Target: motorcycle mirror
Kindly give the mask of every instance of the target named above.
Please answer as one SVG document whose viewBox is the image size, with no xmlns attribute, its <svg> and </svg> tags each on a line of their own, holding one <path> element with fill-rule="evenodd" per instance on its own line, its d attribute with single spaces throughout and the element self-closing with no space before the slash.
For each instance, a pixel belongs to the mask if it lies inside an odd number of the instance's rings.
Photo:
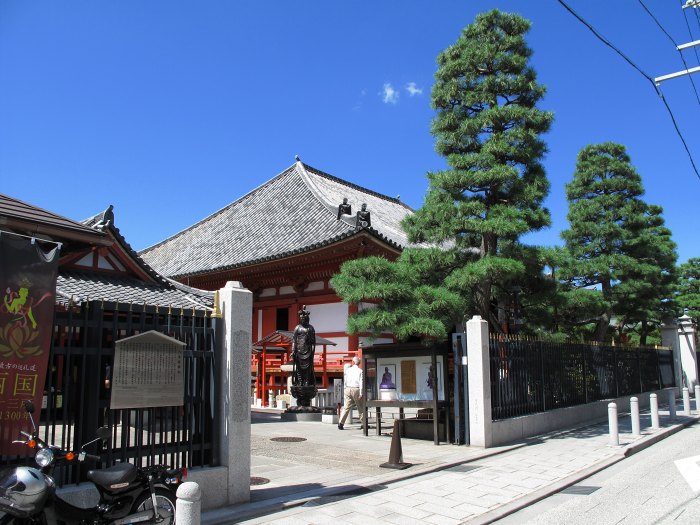
<svg viewBox="0 0 700 525">
<path fill-rule="evenodd" d="M 103 441 L 109 441 L 111 438 L 111 431 L 110 427 L 106 426 L 101 427 L 97 429 L 97 437 Z"/>
<path fill-rule="evenodd" d="M 35 410 L 33 402 L 30 400 L 24 400 L 23 403 L 25 409 L 27 413 L 32 414 L 33 414 Z"/>
</svg>

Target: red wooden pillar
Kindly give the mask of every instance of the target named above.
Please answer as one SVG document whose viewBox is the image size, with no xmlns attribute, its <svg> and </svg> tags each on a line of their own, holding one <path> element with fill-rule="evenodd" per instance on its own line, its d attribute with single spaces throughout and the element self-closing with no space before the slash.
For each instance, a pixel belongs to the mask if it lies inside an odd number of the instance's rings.
<svg viewBox="0 0 700 525">
<path fill-rule="evenodd" d="M 256 354 L 254 358 L 256 373 L 255 387 L 256 399 L 260 399 L 260 382 L 261 368 L 260 355 Z"/>
<path fill-rule="evenodd" d="M 261 381 L 260 383 L 262 391 L 260 397 L 262 401 L 262 407 L 267 406 L 267 393 L 265 389 L 266 383 L 266 374 L 267 358 L 266 345 L 264 343 L 262 353 L 262 360 Z"/>
<path fill-rule="evenodd" d="M 328 382 L 327 363 L 327 345 L 323 345 L 322 360 L 322 388 L 328 388 L 329 380 Z"/>
</svg>

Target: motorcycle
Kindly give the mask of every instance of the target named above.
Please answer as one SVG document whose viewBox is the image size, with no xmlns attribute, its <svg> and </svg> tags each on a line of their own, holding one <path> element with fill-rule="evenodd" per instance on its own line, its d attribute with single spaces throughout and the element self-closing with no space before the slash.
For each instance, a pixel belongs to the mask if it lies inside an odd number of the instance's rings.
<svg viewBox="0 0 700 525">
<path fill-rule="evenodd" d="M 0 525 L 51 525 L 55 524 L 78 525 L 127 525 L 135 523 L 149 523 L 163 525 L 175 525 L 175 492 L 187 473 L 185 468 L 172 469 L 164 465 L 157 465 L 141 468 L 129 463 L 119 463 L 104 469 L 88 471 L 87 477 L 95 486 L 99 494 L 99 502 L 95 507 L 87 508 L 78 507 L 62 499 L 56 492 L 56 483 L 51 474 L 55 466 L 88 459 L 99 461 L 101 457 L 87 453 L 85 449 L 95 442 L 102 441 L 105 445 L 111 437 L 111 430 L 107 427 L 98 428 L 97 438 L 83 445 L 78 454 L 44 442 L 39 436 L 33 416 L 34 408 L 32 401 L 25 401 L 24 406 L 29 415 L 33 430 L 32 434 L 20 430 L 21 440 L 12 441 L 36 450 L 34 460 L 39 468 L 24 466 L 10 467 L 0 470 Z"/>
</svg>

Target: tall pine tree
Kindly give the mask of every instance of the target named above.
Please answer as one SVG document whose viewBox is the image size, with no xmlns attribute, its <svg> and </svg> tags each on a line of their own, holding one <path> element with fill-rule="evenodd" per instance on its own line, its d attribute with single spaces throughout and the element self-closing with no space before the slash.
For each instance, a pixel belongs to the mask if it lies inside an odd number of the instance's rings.
<svg viewBox="0 0 700 525">
<path fill-rule="evenodd" d="M 670 232 L 664 225 L 660 207 L 647 204 L 641 198 L 644 192 L 641 178 L 632 165 L 623 145 L 608 142 L 584 147 L 579 154 L 573 180 L 566 188 L 569 205 L 568 219 L 571 227 L 562 233 L 569 257 L 564 259 L 561 275 L 575 290 L 571 293 L 580 295 L 583 289 L 599 289 L 603 300 L 590 301 L 591 306 L 598 303 L 593 338 L 598 341 L 606 340 L 614 315 L 621 330 L 625 325 L 640 326 L 640 336 L 643 341 L 650 330 L 650 323 L 657 324 L 667 301 L 671 299 L 675 258 L 675 244 L 671 241 Z"/>
<path fill-rule="evenodd" d="M 429 188 L 423 207 L 402 224 L 412 243 L 427 243 L 438 248 L 407 248 L 394 265 L 373 259 L 347 262 L 333 281 L 336 290 L 345 301 L 352 302 L 381 299 L 382 303 L 376 308 L 359 314 L 349 321 L 350 331 L 393 329 L 402 339 L 409 335 L 444 337 L 452 325 L 468 313 L 478 313 L 495 328 L 499 328 L 493 305 L 498 286 L 504 286 L 524 273 L 526 267 L 520 260 L 508 256 L 502 248 L 517 242 L 519 236 L 549 225 L 549 212 L 541 206 L 550 187 L 541 162 L 547 148 L 539 136 L 549 129 L 553 115 L 535 107 L 545 93 L 528 61 L 532 53 L 524 40 L 531 23 L 517 15 L 494 10 L 478 16 L 472 24 L 466 27 L 457 42 L 439 55 L 432 102 L 437 113 L 432 126 L 437 151 L 445 157 L 449 169 L 428 174 Z M 386 287 L 378 278 L 386 279 Z"/>
<path fill-rule="evenodd" d="M 687 315 L 693 318 L 696 323 L 700 322 L 700 258 L 691 258 L 685 263 L 681 264 L 678 268 L 678 291 L 676 297 L 676 302 L 680 309 Z"/>
</svg>

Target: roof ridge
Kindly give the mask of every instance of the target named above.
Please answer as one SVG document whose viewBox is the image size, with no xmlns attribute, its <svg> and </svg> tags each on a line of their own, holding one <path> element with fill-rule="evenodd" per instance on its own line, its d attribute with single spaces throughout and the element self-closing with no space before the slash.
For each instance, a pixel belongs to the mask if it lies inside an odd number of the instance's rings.
<svg viewBox="0 0 700 525">
<path fill-rule="evenodd" d="M 305 170 L 309 170 L 318 175 L 351 188 L 371 195 L 394 203 L 399 204 L 408 209 L 414 211 L 412 208 L 397 198 L 386 195 L 364 187 L 337 177 L 299 161 L 301 163 Z"/>
<path fill-rule="evenodd" d="M 295 168 L 296 162 L 295 163 L 265 182 L 250 191 L 241 197 L 221 208 L 195 223 L 164 239 L 139 251 L 139 255 L 154 249 L 165 243 L 173 240 L 187 232 L 223 213 L 224 211 L 248 198 L 255 193 L 264 187 L 269 185 L 277 179 L 285 175 Z"/>
<path fill-rule="evenodd" d="M 318 189 L 315 183 L 311 178 L 306 170 L 307 166 L 302 161 L 298 160 L 296 163 L 300 168 L 301 172 L 300 173 L 302 180 L 310 190 L 312 194 L 326 209 L 334 220 L 338 220 L 337 216 L 338 204 L 334 204 L 328 201 L 322 196 L 322 192 Z M 352 216 L 348 216 L 342 215 L 339 220 L 351 228 L 355 226 L 352 220 Z M 314 169 L 309 166 L 309 168 Z"/>
</svg>

